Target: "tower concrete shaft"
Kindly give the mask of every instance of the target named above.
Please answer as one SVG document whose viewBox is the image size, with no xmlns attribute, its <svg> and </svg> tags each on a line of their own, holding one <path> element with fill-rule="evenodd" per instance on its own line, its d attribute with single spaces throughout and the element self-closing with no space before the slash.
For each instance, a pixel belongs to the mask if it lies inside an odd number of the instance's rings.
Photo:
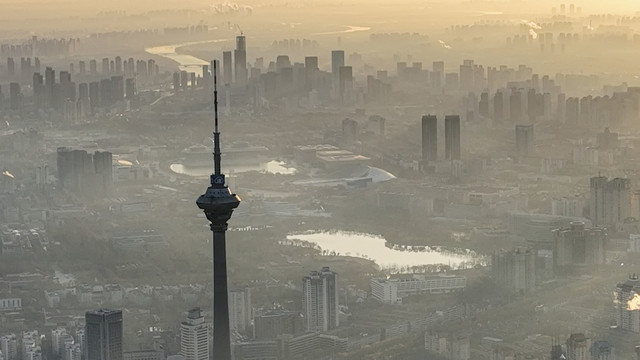
<svg viewBox="0 0 640 360">
<path fill-rule="evenodd" d="M 213 282 L 214 298 L 213 357 L 217 360 L 231 360 L 231 342 L 229 320 L 228 291 L 226 256 L 226 231 L 228 226 L 227 222 L 231 217 L 233 211 L 239 204 L 241 200 L 237 195 L 232 193 L 226 184 L 224 175 L 221 171 L 220 133 L 218 129 L 217 72 L 217 60 L 213 64 L 214 88 L 214 151 L 213 155 L 214 163 L 214 172 L 210 178 L 210 184 L 205 193 L 198 198 L 196 202 L 197 206 L 203 210 L 210 223 L 210 228 L 213 234 Z"/>
</svg>

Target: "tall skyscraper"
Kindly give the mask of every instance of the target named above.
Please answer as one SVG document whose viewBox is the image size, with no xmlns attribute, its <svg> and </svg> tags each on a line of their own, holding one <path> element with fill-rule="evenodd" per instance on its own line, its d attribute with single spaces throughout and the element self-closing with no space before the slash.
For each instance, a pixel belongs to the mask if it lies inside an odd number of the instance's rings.
<svg viewBox="0 0 640 360">
<path fill-rule="evenodd" d="M 422 118 L 422 157 L 423 165 L 426 165 L 430 161 L 437 161 L 437 117 L 434 115 L 424 115 Z"/>
<path fill-rule="evenodd" d="M 239 85 L 245 85 L 247 82 L 248 76 L 246 52 L 246 38 L 244 35 L 236 36 L 236 48 L 234 52 L 235 82 Z"/>
<path fill-rule="evenodd" d="M 611 180 L 603 176 L 598 176 L 590 178 L 590 218 L 595 226 L 614 226 L 621 223 L 630 216 L 631 192 L 631 185 L 629 179 L 619 178 L 615 178 Z"/>
<path fill-rule="evenodd" d="M 215 60 L 213 64 L 214 82 L 214 172 L 210 177 L 210 184 L 205 193 L 198 198 L 196 202 L 197 206 L 203 210 L 210 223 L 210 228 L 213 234 L 213 278 L 214 300 L 214 322 L 213 347 L 215 351 L 217 360 L 231 360 L 231 340 L 230 335 L 226 254 L 226 231 L 228 226 L 227 222 L 231 217 L 233 211 L 240 203 L 240 198 L 230 190 L 226 184 L 225 177 L 221 170 L 220 133 L 218 127 L 217 62 Z"/>
<path fill-rule="evenodd" d="M 344 66 L 345 64 L 345 58 L 344 51 L 342 50 L 333 50 L 331 53 L 331 58 L 332 74 L 336 79 L 338 76 L 340 67 Z"/>
<path fill-rule="evenodd" d="M 123 360 L 123 324 L 122 311 L 118 310 L 103 309 L 88 311 L 85 315 L 86 328 L 85 332 L 86 340 L 86 358 L 93 360 Z"/>
<path fill-rule="evenodd" d="M 184 360 L 209 360 L 209 332 L 208 325 L 205 323 L 204 318 L 201 314 L 200 308 L 196 308 L 189 310 L 186 321 L 181 323 L 181 329 L 180 354 L 184 356 Z M 218 359 L 217 351 L 214 347 L 214 358 Z"/>
<path fill-rule="evenodd" d="M 330 270 L 330 267 L 323 267 L 322 271 L 314 271 L 303 278 L 303 312 L 306 331 L 326 331 L 336 328 L 339 324 L 339 299 L 338 274 Z"/>
<path fill-rule="evenodd" d="M 53 106 L 54 88 L 55 82 L 55 71 L 50 67 L 46 67 L 45 71 L 44 84 L 44 96 L 45 106 L 48 108 Z"/>
<path fill-rule="evenodd" d="M 230 51 L 224 51 L 223 54 L 223 81 L 225 85 L 230 85 L 233 81 L 233 73 L 232 56 L 232 52 Z M 212 67 L 213 69 L 213 64 Z"/>
<path fill-rule="evenodd" d="M 340 68 L 345 65 L 345 58 L 343 50 L 333 50 L 331 53 L 332 82 L 333 93 L 334 93 L 333 97 L 336 98 L 341 96 L 340 89 Z"/>
<path fill-rule="evenodd" d="M 339 85 L 339 97 L 342 102 L 349 103 L 353 101 L 353 81 L 352 66 L 341 66 L 339 69 L 338 79 Z"/>
<path fill-rule="evenodd" d="M 460 117 L 457 115 L 446 115 L 445 118 L 445 160 L 461 160 L 461 151 L 460 128 Z"/>
</svg>

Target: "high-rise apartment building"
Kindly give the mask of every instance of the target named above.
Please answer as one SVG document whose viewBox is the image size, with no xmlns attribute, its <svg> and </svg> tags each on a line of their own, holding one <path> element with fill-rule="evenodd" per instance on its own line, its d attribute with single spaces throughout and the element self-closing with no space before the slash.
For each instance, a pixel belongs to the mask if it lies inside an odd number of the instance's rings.
<svg viewBox="0 0 640 360">
<path fill-rule="evenodd" d="M 617 327 L 620 329 L 638 333 L 640 333 L 640 279 L 637 274 L 631 274 L 625 282 L 617 284 L 614 294 L 614 315 Z"/>
<path fill-rule="evenodd" d="M 181 328 L 180 353 L 184 358 L 184 360 L 209 360 L 209 329 L 202 316 L 200 308 L 195 308 L 188 311 L 187 320 L 181 323 Z"/>
<path fill-rule="evenodd" d="M 432 65 L 432 71 L 430 79 L 431 85 L 434 89 L 439 89 L 442 87 L 445 75 L 445 66 L 444 61 L 434 61 Z M 457 85 L 456 87 L 455 89 L 457 89 Z M 456 76 L 457 79 L 457 73 Z"/>
<path fill-rule="evenodd" d="M 107 75 L 110 74 L 110 63 L 109 58 L 103 58 L 102 61 L 102 73 L 103 75 Z"/>
<path fill-rule="evenodd" d="M 241 287 L 231 288 L 229 292 L 230 327 L 230 328 L 240 332 L 245 332 L 248 328 L 252 319 L 252 315 L 251 290 L 248 286 L 243 286 Z"/>
<path fill-rule="evenodd" d="M 460 117 L 457 115 L 446 115 L 445 118 L 445 160 L 461 160 L 461 151 L 460 128 Z"/>
<path fill-rule="evenodd" d="M 607 236 L 605 229 L 599 228 L 587 228 L 583 222 L 576 221 L 571 223 L 570 228 L 560 229 L 553 230 L 554 237 L 553 246 L 553 265 L 555 273 L 569 273 L 597 265 L 601 265 L 605 263 Z"/>
<path fill-rule="evenodd" d="M 339 299 L 338 274 L 330 270 L 328 266 L 319 271 L 314 271 L 303 278 L 303 312 L 305 324 L 306 331 L 325 331 L 336 328 L 339 324 Z"/>
<path fill-rule="evenodd" d="M 534 146 L 534 125 L 533 124 L 529 125 L 516 125 L 515 131 L 516 141 L 516 149 L 519 156 L 527 157 L 533 154 Z"/>
<path fill-rule="evenodd" d="M 15 334 L 5 335 L 0 337 L 0 350 L 1 350 L 5 360 L 18 360 L 18 343 L 17 338 Z"/>
<path fill-rule="evenodd" d="M 613 345 L 608 341 L 603 340 L 599 340 L 594 342 L 591 347 L 590 352 L 591 356 L 591 360 L 616 360 L 615 353 L 615 349 Z"/>
<path fill-rule="evenodd" d="M 590 354 L 591 342 L 584 334 L 580 333 L 571 334 L 566 343 L 567 358 L 573 360 L 590 360 L 591 358 Z"/>
<path fill-rule="evenodd" d="M 342 144 L 346 146 L 353 145 L 357 141 L 358 125 L 357 121 L 350 118 L 345 118 L 342 122 Z"/>
<path fill-rule="evenodd" d="M 122 59 L 120 56 L 116 56 L 115 59 L 115 69 L 114 69 L 116 74 L 122 74 L 123 72 L 122 63 Z"/>
<path fill-rule="evenodd" d="M 86 345 L 86 359 L 97 360 L 123 360 L 123 324 L 122 311 L 109 309 L 100 309 L 98 310 L 88 311 L 85 315 L 85 319 L 86 325 L 85 329 Z"/>
<path fill-rule="evenodd" d="M 526 248 L 517 248 L 511 251 L 503 251 L 497 252 L 492 255 L 492 276 L 497 283 L 519 294 L 530 294 L 535 291 L 536 279 L 535 265 L 536 255 L 534 250 Z"/>
<path fill-rule="evenodd" d="M 59 184 L 60 187 L 68 190 L 82 192 L 101 193 L 108 192 L 113 187 L 113 176 L 112 153 L 108 152 L 101 152 L 97 151 L 93 155 L 84 150 L 74 150 L 64 147 L 57 148 L 57 165 Z"/>
<path fill-rule="evenodd" d="M 614 226 L 621 223 L 630 216 L 631 190 L 630 180 L 622 178 L 615 178 L 611 180 L 603 176 L 591 177 L 590 184 L 590 211 L 589 216 L 595 226 Z"/>
</svg>

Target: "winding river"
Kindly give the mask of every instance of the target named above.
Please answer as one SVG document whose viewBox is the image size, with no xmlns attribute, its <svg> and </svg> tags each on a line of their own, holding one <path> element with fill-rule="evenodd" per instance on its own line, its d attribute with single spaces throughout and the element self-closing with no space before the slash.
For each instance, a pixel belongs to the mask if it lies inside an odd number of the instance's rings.
<svg viewBox="0 0 640 360">
<path fill-rule="evenodd" d="M 187 46 L 205 44 L 225 42 L 233 39 L 226 39 L 220 39 L 188 42 L 171 45 L 165 45 L 147 48 L 144 50 L 150 54 L 164 57 L 178 63 L 178 66 L 181 71 L 194 72 L 198 76 L 202 76 L 202 65 L 209 65 L 209 61 L 204 60 L 191 55 L 176 52 L 176 49 Z M 367 31 L 371 30 L 371 27 L 344 25 L 347 29 L 310 34 L 313 36 L 319 36 L 345 34 Z"/>
</svg>

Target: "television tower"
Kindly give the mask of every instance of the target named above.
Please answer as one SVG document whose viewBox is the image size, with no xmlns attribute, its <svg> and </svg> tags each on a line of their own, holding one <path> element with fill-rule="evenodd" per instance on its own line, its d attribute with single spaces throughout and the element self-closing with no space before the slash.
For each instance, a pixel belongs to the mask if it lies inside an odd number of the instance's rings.
<svg viewBox="0 0 640 360">
<path fill-rule="evenodd" d="M 238 207 L 241 199 L 228 188 L 225 181 L 225 176 L 221 171 L 220 133 L 218 129 L 217 69 L 217 60 L 213 61 L 214 95 L 214 150 L 213 154 L 214 172 L 210 177 L 210 184 L 205 193 L 198 198 L 196 202 L 197 206 L 203 210 L 210 223 L 210 228 L 213 234 L 213 272 L 214 310 L 213 319 L 214 323 L 213 330 L 213 357 L 217 360 L 231 360 L 231 343 L 229 319 L 228 291 L 226 257 L 226 243 L 225 234 L 228 226 L 227 222 L 230 218 L 234 209 Z"/>
</svg>

